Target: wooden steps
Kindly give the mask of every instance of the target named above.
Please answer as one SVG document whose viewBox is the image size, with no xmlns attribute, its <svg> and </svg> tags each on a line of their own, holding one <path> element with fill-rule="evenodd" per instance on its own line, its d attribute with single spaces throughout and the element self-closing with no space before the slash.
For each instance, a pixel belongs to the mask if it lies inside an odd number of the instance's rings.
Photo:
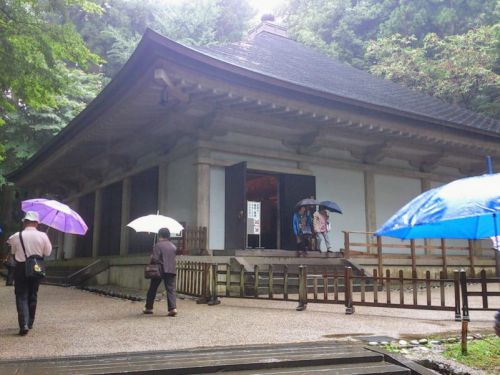
<svg viewBox="0 0 500 375">
<path fill-rule="evenodd" d="M 53 359 L 26 360 L 16 362 L 0 361 L 0 373 L 6 375 L 14 374 L 21 375 L 110 374 L 203 374 L 220 372 L 250 374 L 309 374 L 317 372 L 324 374 L 402 374 L 411 374 L 410 370 L 406 367 L 384 362 L 384 355 L 367 349 L 360 345 L 323 341 L 325 342 L 225 347 L 207 349 L 196 349 L 165 352 L 151 352 Z"/>
</svg>

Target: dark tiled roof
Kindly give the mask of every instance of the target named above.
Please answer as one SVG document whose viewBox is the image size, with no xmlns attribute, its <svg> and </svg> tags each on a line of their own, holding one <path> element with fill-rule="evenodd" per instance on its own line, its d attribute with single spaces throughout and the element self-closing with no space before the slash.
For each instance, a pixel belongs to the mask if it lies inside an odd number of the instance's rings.
<svg viewBox="0 0 500 375">
<path fill-rule="evenodd" d="M 500 134 L 500 121 L 482 115 L 447 103 L 437 98 L 421 93 L 372 75 L 366 72 L 338 62 L 323 54 L 290 39 L 267 32 L 260 32 L 252 41 L 219 46 L 195 47 L 197 51 L 217 59 L 264 75 L 336 96 L 364 103 L 428 118 L 453 126 L 476 128 L 485 131 Z"/>
</svg>

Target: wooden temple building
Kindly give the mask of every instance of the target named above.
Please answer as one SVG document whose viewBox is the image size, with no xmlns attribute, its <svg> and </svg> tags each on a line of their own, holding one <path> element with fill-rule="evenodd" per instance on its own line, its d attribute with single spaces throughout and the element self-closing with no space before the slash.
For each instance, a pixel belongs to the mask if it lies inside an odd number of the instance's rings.
<svg viewBox="0 0 500 375">
<path fill-rule="evenodd" d="M 244 42 L 220 46 L 188 47 L 148 30 L 124 67 L 94 100 L 62 131 L 8 178 L 27 197 L 50 195 L 66 202 L 81 214 L 91 228 L 86 236 L 61 235 L 56 241 L 60 250 L 57 257 L 74 258 L 124 256 L 149 252 L 152 240 L 124 226 L 135 217 L 158 212 L 173 217 L 187 226 L 187 236 L 198 236 L 197 245 L 188 245 L 185 252 L 216 254 L 240 254 L 250 248 L 279 251 L 295 249 L 291 223 L 294 206 L 300 199 L 313 196 L 320 200 L 334 200 L 343 210 L 343 215 L 333 214 L 331 238 L 336 252 L 346 247 L 344 231 L 372 232 L 403 205 L 421 192 L 457 178 L 485 173 L 485 155 L 500 159 L 500 122 L 398 85 L 336 61 L 289 38 L 285 29 L 270 22 L 263 22 Z M 257 229 L 248 224 L 248 202 L 259 202 Z"/>
</svg>

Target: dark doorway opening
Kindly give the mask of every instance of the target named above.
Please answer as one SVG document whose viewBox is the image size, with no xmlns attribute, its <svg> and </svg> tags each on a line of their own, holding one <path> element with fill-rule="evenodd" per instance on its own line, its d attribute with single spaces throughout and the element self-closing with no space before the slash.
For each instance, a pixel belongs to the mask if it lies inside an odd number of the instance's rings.
<svg viewBox="0 0 500 375">
<path fill-rule="evenodd" d="M 257 207 L 260 207 L 260 218 L 258 222 L 250 219 L 251 213 L 249 213 L 249 219 L 247 223 L 247 247 L 252 248 L 275 249 L 279 248 L 278 240 L 279 236 L 278 228 L 279 208 L 279 198 L 278 194 L 279 190 L 279 179 L 277 175 L 252 172 L 248 172 L 246 178 L 246 198 L 249 203 L 249 209 L 253 203 L 257 203 Z"/>
</svg>

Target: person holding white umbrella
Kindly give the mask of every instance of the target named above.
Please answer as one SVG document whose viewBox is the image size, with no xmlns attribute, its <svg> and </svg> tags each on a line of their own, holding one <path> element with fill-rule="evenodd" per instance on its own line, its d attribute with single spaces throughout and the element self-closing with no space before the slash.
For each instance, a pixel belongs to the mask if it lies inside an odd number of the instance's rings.
<svg viewBox="0 0 500 375">
<path fill-rule="evenodd" d="M 151 257 L 151 264 L 161 264 L 160 271 L 161 275 L 157 278 L 151 278 L 149 289 L 147 293 L 146 304 L 143 313 L 146 314 L 153 314 L 153 307 L 158 287 L 163 280 L 167 294 L 167 298 L 168 316 L 173 317 L 177 315 L 175 287 L 176 277 L 176 247 L 170 240 L 170 230 L 167 228 L 161 228 L 158 232 L 158 241 L 155 245 Z"/>
</svg>

